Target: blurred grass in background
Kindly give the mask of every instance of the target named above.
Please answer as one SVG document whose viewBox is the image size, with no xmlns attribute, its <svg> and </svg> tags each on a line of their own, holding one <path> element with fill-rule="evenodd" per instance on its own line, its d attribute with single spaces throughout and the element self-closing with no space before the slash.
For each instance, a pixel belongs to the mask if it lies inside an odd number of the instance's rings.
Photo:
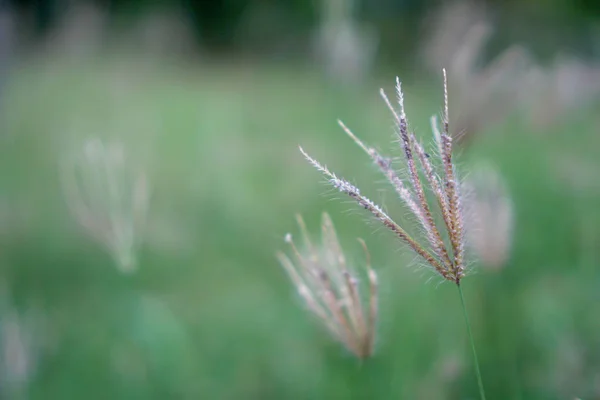
<svg viewBox="0 0 600 400">
<path fill-rule="evenodd" d="M 374 228 L 365 214 L 346 201 L 333 201 L 317 173 L 304 163 L 296 149 L 299 142 L 360 185 L 373 197 L 398 215 L 393 192 L 380 191 L 385 185 L 364 156 L 334 123 L 339 116 L 367 141 L 391 148 L 391 120 L 377 95 L 377 81 L 352 89 L 335 89 L 310 72 L 287 67 L 252 65 L 245 68 L 148 65 L 131 60 L 107 59 L 81 64 L 45 59 L 15 73 L 4 95 L 2 118 L 2 201 L 9 210 L 3 221 L 2 277 L 10 286 L 10 302 L 20 312 L 33 309 L 44 318 L 24 350 L 37 366 L 28 390 L 30 398 L 465 398 L 476 394 L 455 288 L 434 280 L 426 284 L 429 273 L 415 273 L 410 260 L 391 236 Z M 516 219 L 512 257 L 505 267 L 494 272 L 480 267 L 464 283 L 490 398 L 550 399 L 597 394 L 599 358 L 598 288 L 600 284 L 597 243 L 600 224 L 597 183 L 591 181 L 592 189 L 572 188 L 579 171 L 563 176 L 566 157 L 600 169 L 592 149 L 597 147 L 597 116 L 592 113 L 543 132 L 527 132 L 516 117 L 499 125 L 463 152 L 460 163 L 467 174 L 480 158 L 495 163 L 507 181 L 515 205 Z M 357 235 L 366 239 L 380 276 L 382 308 L 376 357 L 362 365 L 336 345 L 303 310 L 273 253 L 284 246 L 283 235 L 294 228 L 293 214 L 300 211 L 314 228 L 323 209 L 333 214 L 343 243 L 350 246 Z M 66 208 L 60 189 L 58 163 L 74 137 L 118 135 L 145 164 L 153 187 L 148 231 L 137 274 L 120 275 L 109 255 L 82 232 Z M 406 83 L 407 111 L 418 133 L 428 133 L 428 114 L 440 108 L 439 82 L 432 80 Z"/>
<path fill-rule="evenodd" d="M 476 399 L 477 388 L 456 289 L 420 269 L 402 246 L 353 204 L 330 190 L 297 152 L 300 144 L 402 221 L 404 215 L 393 192 L 363 154 L 335 123 L 338 117 L 368 144 L 400 154 L 393 140 L 393 122 L 377 91 L 382 86 L 391 94 L 396 74 L 403 80 L 408 118 L 419 137 L 429 138 L 429 117 L 442 111 L 441 77 L 419 69 L 409 62 L 379 66 L 358 83 L 340 84 L 307 61 L 245 57 L 194 59 L 124 55 L 122 48 L 77 58 L 44 48 L 21 59 L 2 84 L 0 115 L 0 397 L 43 399 L 113 398 L 258 399 Z M 489 399 L 600 399 L 600 162 L 598 158 L 600 119 L 598 97 L 590 101 L 559 115 L 550 100 L 539 116 L 523 105 L 502 113 L 498 119 L 465 120 L 470 131 L 458 157 L 461 172 L 474 175 L 483 163 L 494 165 L 504 180 L 514 208 L 514 227 L 506 263 L 493 270 L 475 261 L 474 272 L 463 281 Z M 322 211 L 330 212 L 343 245 L 360 262 L 364 257 L 354 238 L 365 238 L 379 276 L 381 309 L 375 357 L 361 364 L 334 342 L 305 310 L 275 256 L 287 232 L 297 233 L 294 213 L 302 213 L 315 236 Z M 132 162 L 143 167 L 151 185 L 151 200 L 136 273 L 121 274 L 109 252 L 83 230 L 68 209 L 61 186 L 60 163 L 89 138 L 122 141 Z M 598 82 L 590 76 L 582 79 L 584 87 Z M 451 87 L 450 114 L 455 112 Z"/>
</svg>

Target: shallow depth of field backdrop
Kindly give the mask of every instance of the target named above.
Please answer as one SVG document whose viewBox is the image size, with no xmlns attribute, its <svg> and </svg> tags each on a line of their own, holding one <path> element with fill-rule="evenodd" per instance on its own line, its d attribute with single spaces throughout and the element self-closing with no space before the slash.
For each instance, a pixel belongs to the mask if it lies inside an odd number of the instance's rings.
<svg viewBox="0 0 600 400">
<path fill-rule="evenodd" d="M 472 192 L 468 202 L 475 215 L 469 249 L 474 271 L 463 282 L 489 399 L 599 399 L 600 393 L 600 12 L 597 2 L 532 0 L 454 2 L 406 0 L 218 1 L 0 1 L 0 399 L 475 399 L 478 393 L 457 290 L 421 266 L 394 237 L 370 220 L 364 211 L 326 186 L 321 176 L 300 157 L 299 143 L 403 222 L 404 213 L 395 194 L 365 155 L 336 124 L 338 117 L 366 142 L 389 154 L 401 155 L 393 137 L 394 121 L 377 93 L 381 87 L 392 95 L 396 75 L 403 81 L 407 114 L 417 137 L 430 139 L 429 117 L 442 111 L 441 67 L 449 69 L 451 131 L 456 135 L 459 167 Z M 380 309 L 375 356 L 362 364 L 335 342 L 306 310 L 274 254 L 286 248 L 285 233 L 299 234 L 294 215 L 301 212 L 316 238 L 322 211 L 330 212 L 349 259 L 358 265 L 365 260 L 356 237 L 365 239 L 380 281 Z"/>
</svg>

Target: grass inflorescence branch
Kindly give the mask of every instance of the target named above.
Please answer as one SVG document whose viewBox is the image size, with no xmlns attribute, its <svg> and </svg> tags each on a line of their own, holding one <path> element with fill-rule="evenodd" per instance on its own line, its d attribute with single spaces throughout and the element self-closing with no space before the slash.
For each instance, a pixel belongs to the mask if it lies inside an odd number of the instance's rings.
<svg viewBox="0 0 600 400">
<path fill-rule="evenodd" d="M 433 132 L 437 147 L 439 160 L 435 163 L 410 130 L 404 107 L 404 97 L 400 80 L 396 80 L 396 90 L 399 109 L 397 110 L 382 89 L 381 96 L 392 113 L 397 129 L 396 133 L 401 147 L 408 177 L 403 178 L 394 169 L 390 158 L 381 155 L 378 151 L 362 142 L 349 128 L 339 120 L 339 124 L 349 137 L 368 154 L 393 187 L 401 200 L 418 222 L 425 234 L 425 241 L 416 240 L 377 205 L 361 193 L 358 188 L 332 172 L 325 166 L 309 155 L 304 149 L 299 148 L 303 155 L 314 167 L 325 175 L 333 187 L 355 200 L 360 206 L 368 211 L 445 279 L 458 284 L 465 274 L 463 219 L 460 198 L 460 192 L 452 157 L 452 139 L 448 130 L 448 99 L 446 74 L 444 70 L 444 112 L 441 133 L 438 128 L 436 119 L 432 119 Z M 427 197 L 427 192 L 431 192 L 437 200 L 431 205 Z M 443 224 L 436 223 L 435 210 L 439 211 Z M 449 244 L 444 239 L 444 232 L 448 238 Z"/>
</svg>

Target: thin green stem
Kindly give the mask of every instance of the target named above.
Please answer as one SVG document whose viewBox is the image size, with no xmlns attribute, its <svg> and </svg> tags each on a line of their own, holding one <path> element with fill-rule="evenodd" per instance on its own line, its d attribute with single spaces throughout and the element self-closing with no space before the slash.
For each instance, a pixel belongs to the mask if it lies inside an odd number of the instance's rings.
<svg viewBox="0 0 600 400">
<path fill-rule="evenodd" d="M 473 355 L 476 375 L 478 382 L 479 389 L 480 395 L 481 400 L 486 400 L 481 373 L 479 363 L 474 340 L 470 324 L 463 294 L 462 288 L 459 283 L 457 285 L 460 296 L 463 313 L 464 315 L 468 333 Z"/>
</svg>

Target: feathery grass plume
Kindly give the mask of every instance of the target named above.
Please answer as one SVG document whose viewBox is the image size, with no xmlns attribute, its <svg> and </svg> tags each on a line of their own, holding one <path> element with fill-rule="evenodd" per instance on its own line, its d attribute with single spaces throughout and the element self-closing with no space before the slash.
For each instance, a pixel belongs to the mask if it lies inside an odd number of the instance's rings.
<svg viewBox="0 0 600 400">
<path fill-rule="evenodd" d="M 388 228 L 444 278 L 459 284 L 465 273 L 463 219 L 460 196 L 452 154 L 452 139 L 448 130 L 448 103 L 446 75 L 444 70 L 444 113 L 441 133 L 437 127 L 437 121 L 433 118 L 432 123 L 439 159 L 437 165 L 409 129 L 404 109 L 401 84 L 398 78 L 396 87 L 399 106 L 399 112 L 395 109 L 382 89 L 381 94 L 396 122 L 398 139 L 401 145 L 408 173 L 408 180 L 404 179 L 393 169 L 390 160 L 362 142 L 340 121 L 340 126 L 372 159 L 393 186 L 403 202 L 414 216 L 425 233 L 426 243 L 419 242 L 389 216 L 377 205 L 360 193 L 358 188 L 336 175 L 309 155 L 300 147 L 301 152 L 311 164 L 328 177 L 330 182 L 336 189 L 352 198 Z M 436 199 L 436 204 L 430 204 L 425 192 L 430 190 Z M 443 225 L 435 221 L 434 214 L 436 208 L 441 214 Z M 444 239 L 443 232 L 447 233 L 449 244 Z"/>
<path fill-rule="evenodd" d="M 377 276 L 370 264 L 370 258 L 365 242 L 359 239 L 366 255 L 366 269 L 369 282 L 368 300 L 363 300 L 359 284 L 359 274 L 347 260 L 341 247 L 332 220 L 325 212 L 322 217 L 322 244 L 316 247 L 312 242 L 303 219 L 299 214 L 297 220 L 303 238 L 304 246 L 300 248 L 296 246 L 291 234 L 287 234 L 285 239 L 292 249 L 295 262 L 283 253 L 276 254 L 309 310 L 320 320 L 336 340 L 340 342 L 359 359 L 364 359 L 373 355 L 378 306 L 377 293 Z"/>
<path fill-rule="evenodd" d="M 108 249 L 114 258 L 120 271 L 126 273 L 133 272 L 136 268 L 136 252 L 140 244 L 149 204 L 149 186 L 145 174 L 141 171 L 132 169 L 122 144 L 118 142 L 104 143 L 98 139 L 89 139 L 75 156 L 65 160 L 62 166 L 62 175 L 63 191 L 70 211 L 88 234 Z"/>
<path fill-rule="evenodd" d="M 468 210 L 466 218 L 467 232 L 467 245 L 474 251 L 482 266 L 497 270 L 503 267 L 510 255 L 514 220 L 513 204 L 505 184 L 499 172 L 492 165 L 484 164 L 476 167 L 474 172 L 466 179 L 464 184 L 465 190 L 469 193 L 466 197 L 466 209 Z"/>
<path fill-rule="evenodd" d="M 441 132 L 436 119 L 432 117 L 432 126 L 437 150 L 437 162 L 430 156 L 409 129 L 404 107 L 404 98 L 399 79 L 395 80 L 399 110 L 396 110 L 382 89 L 381 94 L 396 123 L 396 134 L 403 153 L 408 179 L 403 179 L 393 168 L 390 160 L 362 142 L 340 121 L 340 126 L 371 158 L 395 189 L 401 200 L 413 215 L 425 234 L 423 240 L 416 239 L 378 206 L 362 194 L 358 188 L 346 180 L 339 177 L 325 166 L 310 156 L 300 147 L 300 151 L 311 164 L 328 178 L 331 185 L 354 200 L 391 231 L 404 243 L 445 279 L 455 283 L 458 289 L 473 354 L 476 375 L 481 399 L 486 400 L 475 346 L 460 282 L 465 275 L 465 241 L 462 199 L 452 156 L 453 149 L 449 126 L 448 88 L 446 72 L 443 69 L 444 85 L 444 108 Z M 430 191 L 435 198 L 432 205 L 425 194 Z M 441 214 L 441 222 L 436 222 L 434 216 L 436 211 Z"/>
</svg>

